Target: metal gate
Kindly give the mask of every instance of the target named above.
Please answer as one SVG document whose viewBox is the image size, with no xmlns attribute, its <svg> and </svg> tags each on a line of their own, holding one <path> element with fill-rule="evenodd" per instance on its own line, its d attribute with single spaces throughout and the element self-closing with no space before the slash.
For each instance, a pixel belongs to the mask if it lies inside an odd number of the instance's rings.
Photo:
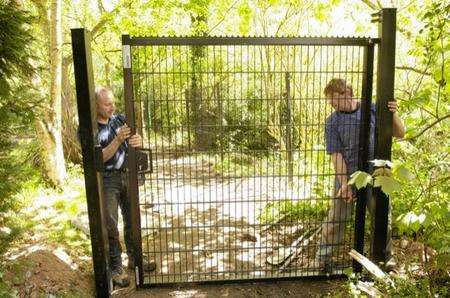
<svg viewBox="0 0 450 298">
<path fill-rule="evenodd" d="M 306 38 L 172 37 L 133 38 L 123 35 L 123 46 L 126 114 L 129 125 L 143 136 L 148 166 L 144 166 L 132 149 L 129 154 L 129 168 L 140 167 L 134 175 L 130 170 L 130 194 L 134 201 L 132 211 L 135 215 L 134 236 L 137 263 L 136 276 L 138 286 L 186 282 L 266 279 L 307 276 L 336 275 L 352 265 L 348 252 L 353 246 L 362 252 L 364 235 L 365 193 L 361 192 L 354 212 L 340 224 L 344 231 L 344 241 L 333 244 L 332 266 L 325 271 L 312 264 L 321 240 L 321 227 L 331 220 L 327 214 L 334 199 L 334 181 L 336 174 L 326 150 L 324 133 L 326 119 L 333 110 L 324 96 L 324 87 L 333 78 L 344 78 L 352 87 L 354 96 L 362 104 L 362 119 L 360 127 L 348 126 L 348 131 L 359 131 L 360 147 L 358 152 L 359 168 L 364 170 L 367 165 L 374 51 L 374 44 L 379 40 L 366 38 Z M 156 260 L 157 270 L 146 273 L 143 263 Z"/>
</svg>

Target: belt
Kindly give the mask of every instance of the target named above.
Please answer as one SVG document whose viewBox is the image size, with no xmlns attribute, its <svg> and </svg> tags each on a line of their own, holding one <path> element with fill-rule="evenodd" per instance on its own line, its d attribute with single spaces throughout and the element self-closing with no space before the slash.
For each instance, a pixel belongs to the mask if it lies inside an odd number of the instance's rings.
<svg viewBox="0 0 450 298">
<path fill-rule="evenodd" d="M 126 169 L 115 169 L 113 170 L 105 170 L 103 173 L 106 175 L 119 174 L 126 173 Z"/>
</svg>

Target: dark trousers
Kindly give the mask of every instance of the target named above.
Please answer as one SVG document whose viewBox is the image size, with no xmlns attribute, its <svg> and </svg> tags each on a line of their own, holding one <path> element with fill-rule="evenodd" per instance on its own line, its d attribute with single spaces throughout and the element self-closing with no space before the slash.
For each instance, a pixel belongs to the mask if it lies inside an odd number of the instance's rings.
<svg viewBox="0 0 450 298">
<path fill-rule="evenodd" d="M 107 220 L 107 226 L 109 245 L 110 263 L 112 270 L 122 265 L 121 257 L 122 249 L 119 238 L 118 223 L 118 208 L 120 205 L 124 226 L 124 238 L 126 247 L 126 251 L 129 256 L 132 256 L 133 252 L 131 237 L 131 226 L 130 203 L 127 196 L 127 176 L 125 172 L 114 171 L 116 172 L 105 172 L 103 175 L 104 195 L 106 202 L 107 212 L 106 216 Z"/>
</svg>

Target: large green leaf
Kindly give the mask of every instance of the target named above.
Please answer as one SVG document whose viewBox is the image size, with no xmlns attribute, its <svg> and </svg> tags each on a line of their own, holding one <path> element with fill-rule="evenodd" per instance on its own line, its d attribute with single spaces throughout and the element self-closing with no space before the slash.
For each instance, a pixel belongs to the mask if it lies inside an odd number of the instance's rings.
<svg viewBox="0 0 450 298">
<path fill-rule="evenodd" d="M 351 179 L 348 182 L 349 185 L 355 185 L 357 189 L 359 189 L 367 186 L 367 184 L 372 184 L 373 179 L 371 175 L 365 172 L 361 171 L 357 171 L 351 175 Z"/>
<path fill-rule="evenodd" d="M 399 224 L 400 222 L 400 228 L 402 231 L 406 231 L 411 230 L 409 231 L 417 232 L 418 230 L 424 222 L 426 218 L 426 215 L 422 213 L 422 214 L 418 215 L 412 211 L 409 212 L 401 217 Z"/>
<path fill-rule="evenodd" d="M 391 177 L 385 176 L 376 176 L 374 180 L 374 187 L 380 187 L 383 192 L 388 195 L 390 195 L 395 191 L 400 190 L 400 183 Z"/>
</svg>

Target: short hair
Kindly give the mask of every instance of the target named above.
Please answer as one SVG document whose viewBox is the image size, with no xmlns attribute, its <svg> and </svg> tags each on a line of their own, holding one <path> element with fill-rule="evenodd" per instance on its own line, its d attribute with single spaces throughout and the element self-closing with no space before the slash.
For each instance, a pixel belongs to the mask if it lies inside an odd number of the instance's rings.
<svg viewBox="0 0 450 298">
<path fill-rule="evenodd" d="M 353 93 L 352 87 L 349 83 L 348 85 L 345 80 L 340 78 L 334 78 L 330 80 L 324 89 L 324 93 L 325 95 L 329 95 L 335 92 L 342 94 L 348 89 Z"/>
<path fill-rule="evenodd" d="M 95 88 L 95 97 L 96 101 L 98 101 L 102 95 L 102 94 L 107 93 L 111 95 L 111 97 L 113 97 L 113 93 L 111 88 L 102 86 L 99 86 Z"/>
</svg>

